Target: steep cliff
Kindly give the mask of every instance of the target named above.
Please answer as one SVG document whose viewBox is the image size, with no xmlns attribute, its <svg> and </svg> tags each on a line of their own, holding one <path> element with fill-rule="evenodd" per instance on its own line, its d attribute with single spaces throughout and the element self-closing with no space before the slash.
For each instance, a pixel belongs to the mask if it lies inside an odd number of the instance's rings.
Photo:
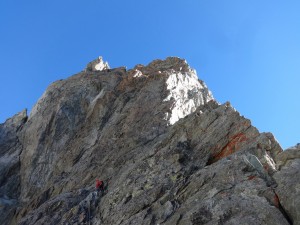
<svg viewBox="0 0 300 225">
<path fill-rule="evenodd" d="M 280 146 L 270 133 L 259 133 L 249 120 L 240 115 L 229 103 L 221 104 L 217 103 L 206 86 L 184 60 L 174 57 L 153 61 L 148 66 L 138 65 L 129 71 L 124 67 L 110 69 L 107 63 L 100 58 L 88 64 L 85 70 L 65 80 L 57 81 L 51 84 L 33 108 L 28 118 L 25 111 L 18 114 L 0 125 L 0 201 L 0 224 L 175 224 L 300 224 L 298 209 L 300 205 L 299 192 L 299 148 L 283 152 Z M 103 179 L 105 186 L 105 191 L 98 193 L 94 191 L 95 178 Z"/>
</svg>

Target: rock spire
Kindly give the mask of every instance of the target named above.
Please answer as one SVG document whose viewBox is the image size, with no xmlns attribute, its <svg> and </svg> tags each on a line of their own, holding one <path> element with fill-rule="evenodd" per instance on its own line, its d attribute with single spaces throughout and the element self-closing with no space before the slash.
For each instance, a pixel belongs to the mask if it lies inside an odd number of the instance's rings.
<svg viewBox="0 0 300 225">
<path fill-rule="evenodd" d="M 90 71 L 93 72 L 98 71 L 102 71 L 110 68 L 108 62 L 103 61 L 103 60 L 102 56 L 99 56 L 98 58 L 87 64 L 86 71 Z"/>
</svg>

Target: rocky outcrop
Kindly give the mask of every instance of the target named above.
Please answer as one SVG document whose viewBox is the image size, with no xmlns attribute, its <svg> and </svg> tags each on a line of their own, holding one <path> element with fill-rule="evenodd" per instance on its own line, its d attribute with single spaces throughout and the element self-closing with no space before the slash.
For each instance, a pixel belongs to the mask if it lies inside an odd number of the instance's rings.
<svg viewBox="0 0 300 225">
<path fill-rule="evenodd" d="M 0 224 L 10 221 L 10 217 L 12 217 L 14 208 L 17 204 L 17 200 L 20 194 L 20 154 L 22 150 L 22 145 L 19 140 L 18 135 L 23 127 L 27 119 L 26 109 L 13 117 L 7 120 L 4 124 L 0 124 L 0 216 Z"/>
<path fill-rule="evenodd" d="M 65 80 L 61 80 L 51 84 L 32 110 L 27 121 L 23 120 L 22 126 L 15 133 L 22 148 L 10 150 L 19 156 L 20 165 L 13 174 L 20 174 L 20 189 L 16 196 L 17 202 L 11 206 L 11 213 L 2 212 L 5 224 L 188 224 L 297 224 L 297 208 L 282 200 L 286 195 L 293 199 L 293 194 L 285 190 L 287 177 L 282 172 L 294 171 L 286 167 L 291 163 L 282 163 L 285 159 L 281 148 L 271 133 L 259 133 L 249 120 L 240 115 L 229 103 L 221 104 L 217 103 L 203 81 L 199 81 L 195 72 L 184 60 L 174 57 L 170 57 L 165 60 L 155 60 L 146 66 L 138 65 L 129 71 L 123 67 L 112 69 L 105 68 L 97 69 L 90 63 L 85 70 Z M 93 189 L 96 177 L 105 181 L 105 191 L 98 193 Z M 289 183 L 296 189 L 299 182 Z M 294 162 L 295 157 L 288 157 Z"/>
<path fill-rule="evenodd" d="M 102 71 L 105 70 L 110 69 L 108 62 L 104 62 L 102 57 L 98 57 L 98 58 L 88 64 L 86 68 L 86 71 L 94 72 L 98 71 Z"/>
<path fill-rule="evenodd" d="M 297 144 L 296 146 L 288 149 L 280 153 L 277 157 L 277 163 L 279 170 L 274 175 L 274 179 L 278 185 L 276 189 L 276 193 L 280 201 L 282 208 L 286 213 L 286 215 L 290 218 L 294 225 L 300 225 L 300 210 L 299 212 L 300 204 L 300 148 L 300 144 Z"/>
</svg>

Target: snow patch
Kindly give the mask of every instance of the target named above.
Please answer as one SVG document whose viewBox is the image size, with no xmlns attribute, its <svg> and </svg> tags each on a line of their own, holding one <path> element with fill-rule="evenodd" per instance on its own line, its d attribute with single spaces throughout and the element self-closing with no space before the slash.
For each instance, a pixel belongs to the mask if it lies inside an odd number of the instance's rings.
<svg viewBox="0 0 300 225">
<path fill-rule="evenodd" d="M 143 75 L 141 71 L 139 70 L 135 70 L 135 75 L 134 73 L 133 77 L 141 77 Z"/>
<path fill-rule="evenodd" d="M 101 56 L 98 58 L 98 62 L 94 65 L 94 70 L 99 71 L 101 71 L 105 69 L 109 69 L 110 68 L 108 64 L 108 62 L 104 62 Z"/>
<path fill-rule="evenodd" d="M 91 71 L 93 72 L 98 71 L 102 71 L 106 69 L 110 69 L 108 62 L 103 61 L 103 60 L 102 56 L 99 56 L 98 58 L 89 63 L 88 64 L 86 68 L 86 71 Z"/>
<path fill-rule="evenodd" d="M 166 114 L 165 118 L 169 118 L 170 125 L 172 125 L 178 121 L 178 120 L 195 111 L 197 107 L 204 104 L 209 101 L 213 99 L 213 96 L 204 83 L 199 81 L 195 70 L 191 70 L 185 73 L 177 72 L 170 73 L 168 78 L 166 82 L 168 91 L 169 90 L 170 94 L 163 101 L 173 101 L 173 104 L 171 108 L 171 115 Z"/>
</svg>

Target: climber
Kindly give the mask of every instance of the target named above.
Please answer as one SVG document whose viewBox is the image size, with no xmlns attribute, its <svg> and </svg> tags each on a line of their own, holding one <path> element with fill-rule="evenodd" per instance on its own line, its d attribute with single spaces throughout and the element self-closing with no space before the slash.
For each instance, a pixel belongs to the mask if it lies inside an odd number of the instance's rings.
<svg viewBox="0 0 300 225">
<path fill-rule="evenodd" d="M 96 183 L 95 187 L 97 192 L 98 192 L 102 191 L 103 193 L 104 189 L 104 184 L 102 180 L 96 179 Z"/>
</svg>

